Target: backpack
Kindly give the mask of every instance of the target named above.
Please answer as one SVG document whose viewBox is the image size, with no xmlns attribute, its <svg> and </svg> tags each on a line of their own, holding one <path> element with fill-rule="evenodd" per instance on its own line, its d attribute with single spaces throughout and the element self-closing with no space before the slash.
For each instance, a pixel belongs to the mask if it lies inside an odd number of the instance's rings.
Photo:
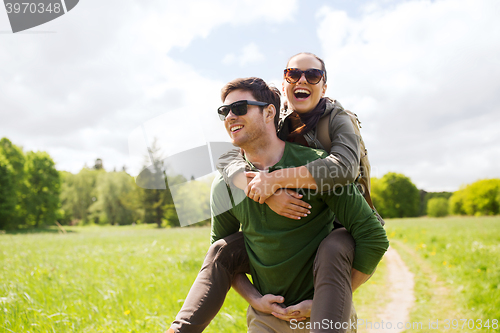
<svg viewBox="0 0 500 333">
<path fill-rule="evenodd" d="M 335 102 L 336 108 L 331 112 L 329 116 L 320 118 L 316 127 L 316 137 L 327 152 L 330 152 L 332 139 L 330 136 L 330 124 L 335 116 L 340 112 L 343 111 L 349 115 L 355 132 L 360 139 L 359 143 L 360 157 L 360 172 L 356 179 L 359 188 L 365 199 L 371 208 L 375 210 L 370 194 L 371 189 L 370 176 L 371 167 L 368 158 L 368 154 L 360 132 L 361 124 L 356 114 L 348 110 L 343 109 L 338 102 Z M 376 215 L 383 226 L 385 223 L 377 212 Z"/>
</svg>

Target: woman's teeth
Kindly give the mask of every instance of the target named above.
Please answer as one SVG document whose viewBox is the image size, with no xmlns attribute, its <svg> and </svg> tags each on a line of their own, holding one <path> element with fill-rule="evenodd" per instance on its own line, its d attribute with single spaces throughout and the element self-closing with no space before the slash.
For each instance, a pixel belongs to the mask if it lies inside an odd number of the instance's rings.
<svg viewBox="0 0 500 333">
<path fill-rule="evenodd" d="M 298 89 L 294 91 L 294 94 L 297 99 L 304 99 L 310 96 L 310 92 L 304 89 Z"/>
</svg>

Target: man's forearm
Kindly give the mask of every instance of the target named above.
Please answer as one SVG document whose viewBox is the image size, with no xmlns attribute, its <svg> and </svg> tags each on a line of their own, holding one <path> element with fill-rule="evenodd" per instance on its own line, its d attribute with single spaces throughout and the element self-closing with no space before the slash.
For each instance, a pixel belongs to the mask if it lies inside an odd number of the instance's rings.
<svg viewBox="0 0 500 333">
<path fill-rule="evenodd" d="M 353 292 L 370 278 L 371 275 L 363 273 L 353 268 L 352 268 L 351 272 L 351 276 L 352 292 Z"/>
<path fill-rule="evenodd" d="M 255 301 L 262 297 L 262 296 L 252 283 L 249 280 L 245 273 L 240 273 L 235 275 L 232 284 L 233 289 L 239 293 L 249 304 L 253 306 L 255 305 Z"/>
<path fill-rule="evenodd" d="M 267 294 L 263 296 L 260 293 L 249 280 L 246 275 L 247 274 L 239 273 L 233 279 L 232 286 L 254 309 L 264 313 L 272 314 L 278 316 L 289 316 L 290 319 L 302 320 L 303 315 L 299 311 L 299 315 L 295 314 L 289 313 L 282 303 L 284 302 L 284 297 L 277 295 Z M 304 311 L 309 310 L 306 308 L 302 305 Z"/>
</svg>

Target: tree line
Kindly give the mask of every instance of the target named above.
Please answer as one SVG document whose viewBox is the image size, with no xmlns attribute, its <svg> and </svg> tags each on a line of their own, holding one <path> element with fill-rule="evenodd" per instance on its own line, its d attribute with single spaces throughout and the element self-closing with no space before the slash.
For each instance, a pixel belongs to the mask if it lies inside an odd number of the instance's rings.
<svg viewBox="0 0 500 333">
<path fill-rule="evenodd" d="M 389 218 L 414 217 L 427 215 L 433 217 L 443 217 L 449 215 L 464 215 L 475 216 L 496 215 L 500 214 L 500 179 L 484 179 L 462 187 L 458 191 L 452 192 L 427 192 L 419 189 L 411 182 L 410 178 L 398 173 L 389 172 L 381 178 L 372 178 L 371 192 L 374 204 L 382 217 Z"/>
<path fill-rule="evenodd" d="M 45 152 L 25 152 L 6 138 L 1 138 L 0 143 L 0 230 L 11 229 L 21 229 L 51 225 L 57 222 L 62 225 L 108 224 L 117 225 L 140 223 L 154 223 L 160 226 L 179 226 L 179 221 L 170 190 L 166 182 L 166 189 L 147 189 L 137 186 L 133 177 L 124 171 L 107 172 L 103 167 L 102 160 L 98 159 L 93 167 L 85 167 L 77 174 L 56 170 L 54 160 Z M 455 192 L 426 192 L 417 188 L 407 176 L 390 172 L 380 178 L 371 178 L 371 191 L 373 202 L 380 214 L 386 218 L 400 218 L 426 215 L 438 217 L 449 215 L 500 215 L 500 179 L 491 179 L 481 180 L 463 187 Z M 208 200 L 200 199 L 195 207 L 189 207 L 187 211 L 195 216 L 206 215 L 209 210 Z M 203 198 L 208 197 L 209 186 L 205 184 L 200 187 L 193 188 L 194 184 L 186 190 Z M 166 177 L 161 164 L 161 159 L 157 158 L 151 169 L 150 177 L 157 177 L 161 171 L 162 180 Z M 178 175 L 169 175 L 169 184 L 186 182 L 185 177 Z M 151 153 L 156 155 L 157 149 L 153 146 Z M 186 201 L 185 206 L 193 203 Z"/>
<path fill-rule="evenodd" d="M 103 167 L 102 160 L 98 159 L 93 167 L 84 167 L 77 174 L 56 170 L 54 160 L 45 152 L 25 152 L 6 138 L 1 138 L 0 143 L 0 230 L 11 229 L 23 229 L 58 224 L 65 225 L 105 224 L 120 225 L 139 223 L 154 223 L 159 226 L 178 226 L 179 224 L 171 193 L 167 184 L 165 189 L 145 189 L 136 185 L 133 177 L 124 171 L 107 172 Z M 153 169 L 162 172 L 161 160 L 157 159 Z M 186 180 L 181 176 L 173 176 L 172 182 L 182 182 Z M 163 174 L 163 181 L 167 175 Z"/>
</svg>

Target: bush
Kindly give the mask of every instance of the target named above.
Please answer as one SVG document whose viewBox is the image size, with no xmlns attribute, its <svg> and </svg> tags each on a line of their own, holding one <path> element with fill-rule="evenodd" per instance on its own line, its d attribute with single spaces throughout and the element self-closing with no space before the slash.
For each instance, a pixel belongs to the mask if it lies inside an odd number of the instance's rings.
<svg viewBox="0 0 500 333">
<path fill-rule="evenodd" d="M 421 200 L 419 212 L 419 216 L 423 216 L 428 214 L 427 213 L 428 201 L 433 198 L 443 198 L 447 200 L 453 195 L 453 192 L 427 192 L 423 190 L 420 190 Z"/>
<path fill-rule="evenodd" d="M 448 215 L 449 206 L 449 202 L 447 199 L 443 198 L 430 198 L 427 204 L 427 215 L 431 217 L 443 217 Z"/>
</svg>

